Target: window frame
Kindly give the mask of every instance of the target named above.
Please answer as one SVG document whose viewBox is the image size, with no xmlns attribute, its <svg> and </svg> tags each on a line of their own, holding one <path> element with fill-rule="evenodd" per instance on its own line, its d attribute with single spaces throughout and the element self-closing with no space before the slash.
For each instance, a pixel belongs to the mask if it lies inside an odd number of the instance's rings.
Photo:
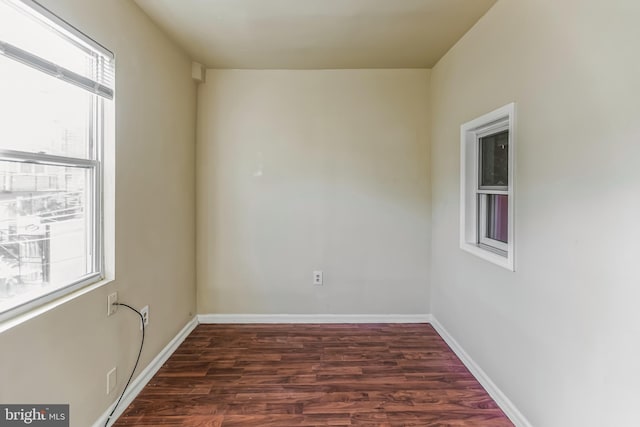
<svg viewBox="0 0 640 427">
<path fill-rule="evenodd" d="M 87 188 L 89 196 L 85 204 L 90 211 L 87 215 L 91 222 L 88 232 L 91 245 L 87 252 L 91 262 L 87 264 L 91 271 L 75 280 L 32 298 L 20 300 L 13 306 L 0 313 L 0 323 L 83 288 L 107 279 L 107 271 L 105 247 L 105 150 L 106 140 L 112 138 L 112 130 L 108 128 L 113 125 L 113 89 L 109 82 L 105 85 L 95 82 L 39 57 L 2 42 L 0 53 L 6 57 L 23 63 L 24 66 L 34 68 L 45 74 L 49 74 L 67 83 L 80 87 L 93 95 L 91 107 L 92 126 L 88 142 L 89 158 L 84 158 L 0 148 L 0 160 L 29 164 L 69 167 L 89 170 Z M 100 61 L 111 60 L 111 72 L 115 71 L 114 54 L 80 31 L 34 1 L 28 0 L 14 0 L 15 4 L 47 23 L 69 42 L 74 44 L 79 48 L 94 51 Z"/>
<path fill-rule="evenodd" d="M 515 272 L 514 193 L 515 183 L 514 179 L 515 137 L 515 103 L 511 103 L 461 125 L 460 148 L 460 248 L 481 258 Z M 481 186 L 481 139 L 505 131 L 508 131 L 508 186 Z M 504 195 L 508 197 L 507 243 L 486 237 L 487 219 L 487 203 L 488 195 Z"/>
</svg>

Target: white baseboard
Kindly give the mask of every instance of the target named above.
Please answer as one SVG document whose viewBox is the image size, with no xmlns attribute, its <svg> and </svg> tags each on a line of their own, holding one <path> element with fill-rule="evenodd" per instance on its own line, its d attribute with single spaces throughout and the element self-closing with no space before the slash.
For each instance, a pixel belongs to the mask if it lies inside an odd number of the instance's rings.
<svg viewBox="0 0 640 427">
<path fill-rule="evenodd" d="M 432 317 L 431 324 L 438 333 L 488 393 L 513 423 L 518 427 L 533 427 L 530 423 L 511 401 L 498 387 L 490 378 L 459 344 L 437 320 L 433 315 Z"/>
<path fill-rule="evenodd" d="M 113 424 L 171 355 L 193 330 L 199 324 L 228 324 L 232 323 L 245 324 L 268 323 L 272 324 L 285 323 L 322 323 L 326 324 L 337 323 L 430 323 L 439 334 L 504 412 L 517 427 L 532 427 L 532 425 L 500 389 L 438 321 L 432 314 L 394 315 L 314 315 L 292 314 L 267 315 L 253 314 L 200 314 L 185 326 L 131 383 L 118 408 L 112 417 L 109 426 Z M 103 427 L 105 422 L 115 403 L 115 402 L 94 422 L 93 427 Z"/>
<path fill-rule="evenodd" d="M 195 316 L 160 352 L 149 364 L 130 384 L 117 409 L 114 413 L 108 425 L 111 426 L 119 417 L 166 361 L 186 338 L 195 328 L 198 324 L 198 320 Z M 103 414 L 96 421 L 92 427 L 103 427 L 116 402 L 113 402 Z"/>
<path fill-rule="evenodd" d="M 399 314 L 395 315 L 363 314 L 318 314 L 314 315 L 300 314 L 198 314 L 198 320 L 200 324 L 228 324 L 232 323 L 243 324 L 270 323 L 268 324 L 289 323 L 320 323 L 324 324 L 339 323 L 430 323 L 431 319 L 431 314 L 415 314 L 407 315 Z"/>
</svg>

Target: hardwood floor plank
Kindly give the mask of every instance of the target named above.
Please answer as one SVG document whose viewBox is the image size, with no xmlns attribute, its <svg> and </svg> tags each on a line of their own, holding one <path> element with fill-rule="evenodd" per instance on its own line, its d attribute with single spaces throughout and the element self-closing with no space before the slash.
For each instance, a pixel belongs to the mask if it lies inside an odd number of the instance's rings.
<svg viewBox="0 0 640 427">
<path fill-rule="evenodd" d="M 152 379 L 117 422 L 115 426 L 190 426 L 194 427 L 273 426 L 455 426 L 504 427 L 513 425 L 486 392 L 429 324 L 390 324 L 266 325 L 199 325 Z"/>
</svg>

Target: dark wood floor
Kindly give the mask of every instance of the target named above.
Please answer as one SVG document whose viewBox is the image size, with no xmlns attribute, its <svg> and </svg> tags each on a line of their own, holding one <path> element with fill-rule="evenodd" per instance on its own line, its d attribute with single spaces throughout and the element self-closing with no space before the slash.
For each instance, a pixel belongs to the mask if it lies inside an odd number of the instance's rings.
<svg viewBox="0 0 640 427">
<path fill-rule="evenodd" d="M 304 325 L 199 325 L 154 377 L 117 422 L 116 426 L 317 426 L 509 426 L 513 425 L 429 324 Z"/>
</svg>

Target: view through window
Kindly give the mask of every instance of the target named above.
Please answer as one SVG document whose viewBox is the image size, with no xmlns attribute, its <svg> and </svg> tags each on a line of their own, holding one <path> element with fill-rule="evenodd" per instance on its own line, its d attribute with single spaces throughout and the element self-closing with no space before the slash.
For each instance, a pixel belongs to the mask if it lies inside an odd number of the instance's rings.
<svg viewBox="0 0 640 427">
<path fill-rule="evenodd" d="M 100 279 L 102 275 L 102 213 L 102 152 L 105 106 L 112 96 L 113 57 L 94 46 L 95 42 L 26 1 L 0 0 L 0 112 L 2 123 L 0 127 L 0 314 L 31 304 L 47 296 L 55 296 Z"/>
</svg>

